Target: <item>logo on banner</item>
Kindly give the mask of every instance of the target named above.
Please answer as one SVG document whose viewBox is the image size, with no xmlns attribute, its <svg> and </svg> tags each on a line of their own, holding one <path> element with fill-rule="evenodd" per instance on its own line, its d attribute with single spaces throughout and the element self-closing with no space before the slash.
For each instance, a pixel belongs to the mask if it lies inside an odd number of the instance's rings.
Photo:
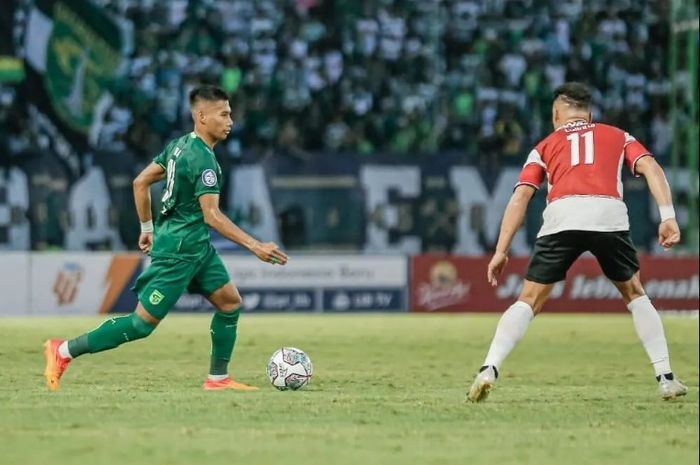
<svg viewBox="0 0 700 465">
<path fill-rule="evenodd" d="M 82 279 L 83 273 L 82 267 L 76 263 L 65 263 L 62 269 L 58 273 L 54 282 L 53 292 L 56 297 L 58 306 L 70 304 L 74 302 L 79 290 L 79 285 Z"/>
<path fill-rule="evenodd" d="M 274 311 L 310 311 L 317 308 L 315 294 L 315 290 L 306 288 L 281 288 L 275 289 L 265 288 L 263 289 L 241 289 L 241 294 L 243 302 L 243 309 L 248 312 L 253 311 L 259 311 L 263 312 Z"/>
<path fill-rule="evenodd" d="M 353 289 L 325 289 L 322 293 L 322 301 L 324 310 L 340 312 L 349 311 L 388 311 L 405 310 L 404 305 L 403 292 L 403 288 L 357 288 Z"/>
<path fill-rule="evenodd" d="M 332 298 L 332 306 L 334 310 L 338 310 L 342 311 L 347 310 L 351 307 L 351 300 L 349 295 L 345 292 L 339 292 Z"/>
<path fill-rule="evenodd" d="M 450 262 L 446 260 L 441 260 L 433 264 L 429 271 L 429 283 L 424 282 L 419 284 L 417 293 L 418 305 L 425 308 L 429 311 L 433 311 L 445 307 L 465 302 L 469 294 L 470 285 L 465 283 L 459 279 L 457 268 Z"/>
<path fill-rule="evenodd" d="M 244 303 L 245 308 L 249 310 L 253 310 L 255 309 L 259 306 L 261 302 L 261 298 L 260 294 L 256 293 L 250 293 L 245 296 Z"/>
</svg>

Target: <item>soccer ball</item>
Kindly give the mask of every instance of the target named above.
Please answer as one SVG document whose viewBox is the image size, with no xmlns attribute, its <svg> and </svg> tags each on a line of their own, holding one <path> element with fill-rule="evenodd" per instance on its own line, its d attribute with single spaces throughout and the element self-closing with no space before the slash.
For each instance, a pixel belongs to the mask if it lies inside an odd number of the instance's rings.
<svg viewBox="0 0 700 465">
<path fill-rule="evenodd" d="M 312 375 L 313 369 L 312 362 L 305 352 L 299 349 L 291 347 L 284 347 L 275 351 L 270 358 L 267 365 L 267 373 L 271 383 L 274 387 L 280 390 L 297 390 L 307 385 Z"/>
</svg>

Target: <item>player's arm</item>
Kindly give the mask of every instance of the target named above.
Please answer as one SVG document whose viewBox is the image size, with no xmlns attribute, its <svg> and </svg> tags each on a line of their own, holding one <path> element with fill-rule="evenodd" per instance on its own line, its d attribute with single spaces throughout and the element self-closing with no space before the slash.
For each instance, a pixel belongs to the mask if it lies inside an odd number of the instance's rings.
<svg viewBox="0 0 700 465">
<path fill-rule="evenodd" d="M 635 173 L 644 176 L 649 187 L 650 191 L 658 206 L 661 220 L 658 233 L 658 241 L 661 246 L 668 249 L 679 243 L 681 236 L 679 228 L 675 218 L 675 213 L 673 205 L 671 190 L 666 178 L 664 171 L 652 156 L 643 156 L 637 160 L 634 166 Z"/>
<path fill-rule="evenodd" d="M 487 280 L 493 286 L 497 286 L 497 276 L 501 274 L 508 262 L 508 254 L 513 238 L 524 221 L 528 205 L 534 194 L 544 180 L 546 173 L 546 166 L 540 154 L 540 147 L 538 146 L 529 153 L 513 193 L 506 207 L 503 217 L 495 252 L 487 267 Z"/>
<path fill-rule="evenodd" d="M 152 220 L 150 186 L 155 183 L 162 180 L 165 175 L 165 171 L 161 165 L 152 162 L 133 180 L 133 191 L 137 213 L 142 224 Z"/>
<path fill-rule="evenodd" d="M 139 240 L 139 248 L 145 253 L 149 253 L 153 240 L 153 227 L 151 205 L 150 186 L 155 183 L 163 179 L 165 175 L 165 171 L 161 165 L 152 162 L 133 180 L 133 190 L 136 209 L 141 225 L 141 232 Z"/>
<path fill-rule="evenodd" d="M 528 205 L 537 189 L 531 184 L 525 183 L 517 186 L 514 191 L 506 207 L 503 217 L 495 252 L 487 268 L 487 278 L 492 287 L 498 284 L 497 277 L 504 269 L 508 261 L 508 255 L 513 238 L 523 223 L 525 218 Z"/>
<path fill-rule="evenodd" d="M 219 208 L 219 194 L 211 193 L 199 195 L 199 202 L 202 210 L 205 223 L 212 228 L 228 239 L 244 247 L 256 255 L 260 259 L 266 262 L 284 265 L 288 259 L 287 255 L 279 249 L 278 245 L 272 242 L 264 243 L 259 242 L 233 223 Z"/>
<path fill-rule="evenodd" d="M 517 232 L 524 221 L 528 205 L 533 196 L 536 191 L 531 185 L 522 184 L 516 187 L 506 207 L 501 225 L 498 241 L 496 247 L 496 253 L 508 254 L 513 237 Z"/>
</svg>

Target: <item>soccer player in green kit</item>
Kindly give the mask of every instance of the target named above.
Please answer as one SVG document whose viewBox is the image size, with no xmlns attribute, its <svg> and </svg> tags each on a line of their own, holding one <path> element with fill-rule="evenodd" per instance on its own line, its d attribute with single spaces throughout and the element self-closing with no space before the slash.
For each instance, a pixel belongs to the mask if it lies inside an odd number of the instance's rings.
<svg viewBox="0 0 700 465">
<path fill-rule="evenodd" d="M 231 110 L 226 92 L 216 87 L 205 85 L 193 89 L 189 97 L 195 131 L 172 141 L 134 180 L 133 186 L 136 208 L 141 222 L 140 249 L 152 257 L 151 265 L 139 276 L 134 286 L 139 302 L 133 313 L 108 319 L 95 329 L 70 340 L 50 339 L 45 342 L 45 378 L 49 390 L 58 390 L 60 378 L 73 359 L 84 354 L 101 352 L 150 335 L 185 290 L 204 295 L 216 309 L 211 322 L 211 358 L 209 374 L 203 385 L 204 390 L 253 390 L 258 389 L 235 381 L 228 375 L 228 366 L 236 339 L 241 302 L 241 298 L 218 254 L 210 242 L 209 226 L 228 239 L 248 249 L 266 263 L 284 265 L 288 258 L 274 242 L 261 243 L 247 234 L 230 221 L 219 209 L 221 171 L 212 148 L 227 137 L 232 127 Z M 151 212 L 150 185 L 164 179 L 162 208 L 154 230 Z"/>
</svg>

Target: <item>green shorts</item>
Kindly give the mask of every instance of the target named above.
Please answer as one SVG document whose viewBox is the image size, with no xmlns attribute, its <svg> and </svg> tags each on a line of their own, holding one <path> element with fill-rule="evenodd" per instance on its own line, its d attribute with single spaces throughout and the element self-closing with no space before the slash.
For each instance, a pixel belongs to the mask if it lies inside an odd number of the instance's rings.
<svg viewBox="0 0 700 465">
<path fill-rule="evenodd" d="M 201 294 L 206 297 L 229 282 L 230 278 L 226 269 L 219 255 L 212 247 L 205 257 L 199 262 L 191 262 L 168 258 L 153 258 L 150 265 L 137 279 L 132 289 L 138 294 L 138 300 L 151 315 L 158 319 L 163 319 L 185 291 L 196 294 Z"/>
</svg>

